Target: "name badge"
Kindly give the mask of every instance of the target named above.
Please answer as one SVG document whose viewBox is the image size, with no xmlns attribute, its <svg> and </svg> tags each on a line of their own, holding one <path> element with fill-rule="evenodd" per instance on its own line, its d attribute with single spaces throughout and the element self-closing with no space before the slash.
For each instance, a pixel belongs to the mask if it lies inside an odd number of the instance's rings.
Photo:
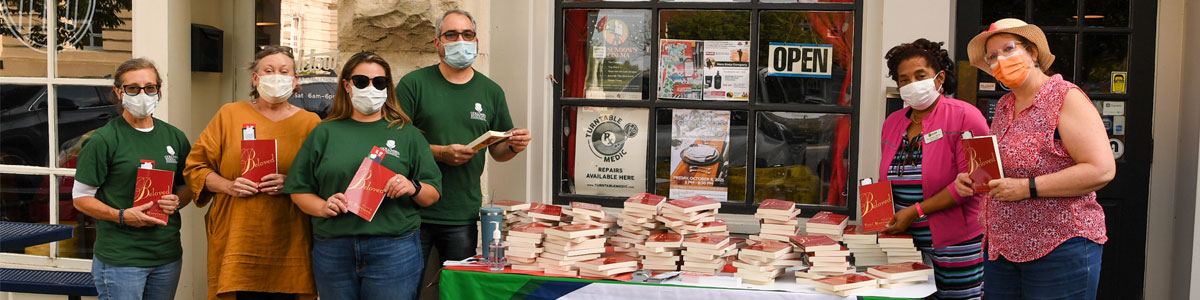
<svg viewBox="0 0 1200 300">
<path fill-rule="evenodd" d="M 943 130 L 939 129 L 924 135 L 924 142 L 925 144 L 929 144 L 943 137 Z"/>
</svg>

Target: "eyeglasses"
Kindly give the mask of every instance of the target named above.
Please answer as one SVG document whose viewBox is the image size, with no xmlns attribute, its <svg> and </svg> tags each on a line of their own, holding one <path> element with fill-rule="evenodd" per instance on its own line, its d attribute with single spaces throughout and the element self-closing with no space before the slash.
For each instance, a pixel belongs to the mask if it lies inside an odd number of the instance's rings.
<svg viewBox="0 0 1200 300">
<path fill-rule="evenodd" d="M 474 41 L 476 37 L 476 33 L 473 31 L 465 31 L 461 32 L 449 31 L 439 35 L 443 38 L 448 41 L 458 41 L 461 35 L 462 40 L 469 41 Z"/>
<path fill-rule="evenodd" d="M 140 87 L 135 85 L 123 85 L 121 87 L 124 93 L 130 96 L 136 96 L 144 90 L 145 94 L 153 96 L 158 94 L 160 85 L 148 85 L 144 87 Z"/>
<path fill-rule="evenodd" d="M 988 64 L 992 64 L 997 62 L 999 56 L 1011 56 L 1015 52 L 1021 48 L 1016 47 L 1016 45 L 1021 45 L 1024 43 L 1014 41 L 1010 41 L 1006 46 L 999 51 L 994 51 L 983 57 Z"/>
<path fill-rule="evenodd" d="M 390 84 L 390 80 L 385 76 L 379 76 L 372 78 L 368 77 L 364 75 L 353 75 L 350 79 L 355 87 L 359 89 L 364 89 L 370 86 L 374 86 L 378 90 L 385 90 Z"/>
</svg>

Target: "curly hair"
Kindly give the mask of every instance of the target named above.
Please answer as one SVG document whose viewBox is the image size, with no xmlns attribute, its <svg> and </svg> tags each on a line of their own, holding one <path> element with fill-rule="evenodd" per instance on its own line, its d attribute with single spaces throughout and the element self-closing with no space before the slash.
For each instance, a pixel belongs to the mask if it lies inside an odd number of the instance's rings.
<svg viewBox="0 0 1200 300">
<path fill-rule="evenodd" d="M 942 86 L 944 94 L 954 94 L 957 88 L 956 71 L 954 62 L 949 56 L 948 51 L 942 48 L 945 42 L 933 42 L 924 38 L 920 38 L 910 43 L 901 44 L 890 49 L 885 56 L 887 63 L 889 77 L 894 80 L 898 80 L 898 67 L 901 62 L 914 57 L 920 57 L 924 58 L 928 66 L 936 71 L 945 71 L 945 80 Z"/>
</svg>

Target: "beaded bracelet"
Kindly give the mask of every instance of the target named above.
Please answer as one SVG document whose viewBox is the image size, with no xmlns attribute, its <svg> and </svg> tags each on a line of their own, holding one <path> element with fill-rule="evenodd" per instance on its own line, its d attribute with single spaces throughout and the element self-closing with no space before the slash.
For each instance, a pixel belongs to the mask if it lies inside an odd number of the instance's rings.
<svg viewBox="0 0 1200 300">
<path fill-rule="evenodd" d="M 124 226 L 126 225 L 123 217 L 125 209 L 119 209 L 118 216 L 119 225 Z"/>
</svg>

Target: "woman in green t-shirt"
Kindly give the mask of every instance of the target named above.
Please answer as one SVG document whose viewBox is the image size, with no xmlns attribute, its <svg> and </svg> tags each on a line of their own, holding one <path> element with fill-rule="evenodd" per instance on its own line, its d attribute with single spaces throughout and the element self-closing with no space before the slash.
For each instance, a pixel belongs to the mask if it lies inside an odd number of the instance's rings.
<svg viewBox="0 0 1200 300">
<path fill-rule="evenodd" d="M 114 75 L 113 97 L 119 100 L 122 110 L 121 117 L 112 119 L 92 134 L 83 144 L 79 157 L 73 189 L 73 204 L 76 209 L 98 220 L 92 272 L 100 299 L 173 299 L 180 276 L 182 252 L 179 230 L 181 221 L 176 211 L 189 203 L 192 197 L 184 186 L 183 171 L 183 156 L 190 152 L 190 144 L 182 131 L 152 116 L 160 99 L 161 79 L 153 63 L 142 57 L 121 63 Z M 168 171 L 161 177 L 150 176 L 139 178 L 140 168 Z M 135 206 L 137 199 L 164 193 L 159 200 Z M 158 183 L 161 178 L 172 178 L 168 184 Z M 138 186 L 150 188 L 135 191 Z"/>
<path fill-rule="evenodd" d="M 360 52 L 351 57 L 342 70 L 338 86 L 328 118 L 313 129 L 297 153 L 283 190 L 302 211 L 311 215 L 314 238 L 312 253 L 313 268 L 319 297 L 336 299 L 416 299 L 423 264 L 418 230 L 420 222 L 418 208 L 430 206 L 438 200 L 441 174 L 430 152 L 428 143 L 397 103 L 389 64 L 379 56 L 370 52 Z M 355 210 L 358 205 L 345 193 L 364 158 L 373 159 L 396 175 L 389 177 L 379 191 L 386 194 L 373 215 L 367 206 Z"/>
</svg>

